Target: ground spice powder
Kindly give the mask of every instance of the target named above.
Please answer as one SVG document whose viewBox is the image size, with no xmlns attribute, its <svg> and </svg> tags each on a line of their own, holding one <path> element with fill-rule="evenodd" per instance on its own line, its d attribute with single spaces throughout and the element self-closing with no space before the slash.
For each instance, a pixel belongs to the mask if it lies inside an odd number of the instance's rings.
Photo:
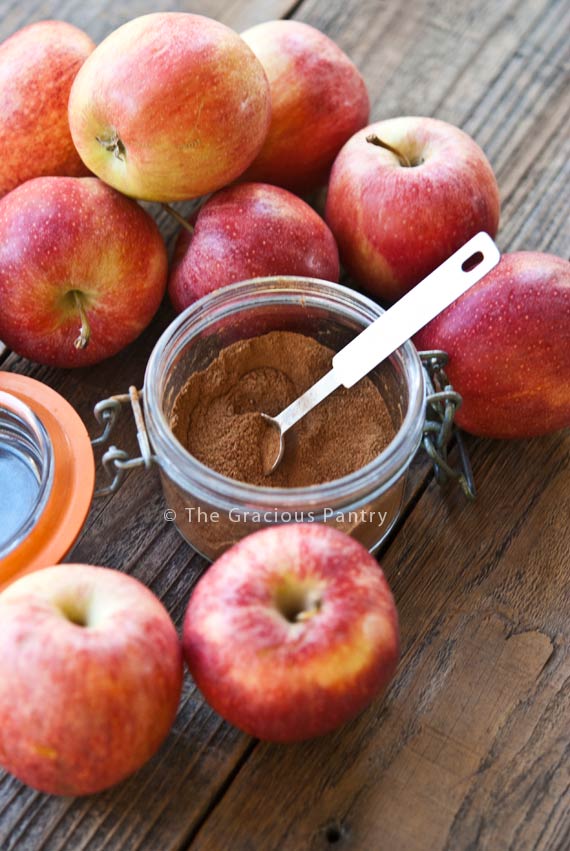
<svg viewBox="0 0 570 851">
<path fill-rule="evenodd" d="M 376 457 L 394 437 L 395 431 L 389 412 L 380 392 L 371 379 L 366 378 L 350 389 L 340 388 L 297 423 L 285 437 L 285 453 L 279 466 L 271 475 L 266 474 L 267 462 L 263 449 L 267 444 L 267 430 L 271 429 L 260 416 L 261 411 L 274 417 L 329 370 L 334 352 L 314 339 L 299 333 L 276 331 L 264 335 L 240 341 L 225 348 L 207 368 L 190 376 L 176 398 L 171 419 L 173 433 L 186 449 L 205 465 L 228 477 L 254 485 L 281 487 L 307 487 L 340 478 L 364 466 Z"/>
</svg>

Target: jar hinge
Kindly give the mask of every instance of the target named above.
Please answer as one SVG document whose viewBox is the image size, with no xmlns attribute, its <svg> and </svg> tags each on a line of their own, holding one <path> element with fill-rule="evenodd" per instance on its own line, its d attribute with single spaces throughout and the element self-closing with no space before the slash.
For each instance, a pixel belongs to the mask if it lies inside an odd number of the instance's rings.
<svg viewBox="0 0 570 851">
<path fill-rule="evenodd" d="M 130 402 L 133 415 L 137 429 L 137 438 L 141 456 L 130 458 L 128 453 L 113 445 L 106 450 L 101 459 L 103 466 L 110 481 L 109 485 L 96 489 L 95 496 L 104 496 L 116 493 L 126 473 L 135 468 L 143 466 L 148 469 L 157 458 L 152 453 L 144 419 L 141 403 L 144 391 L 131 386 L 128 393 L 113 396 L 99 402 L 94 409 L 95 418 L 103 427 L 102 433 L 91 441 L 93 446 L 102 446 L 108 441 L 120 414 L 123 404 Z"/>
<path fill-rule="evenodd" d="M 462 403 L 462 396 L 452 388 L 444 369 L 448 359 L 447 353 L 441 350 L 432 350 L 419 353 L 423 365 L 427 388 L 426 399 L 426 413 L 423 434 L 423 447 L 433 463 L 436 481 L 442 486 L 450 480 L 456 481 L 461 487 L 465 495 L 472 500 L 476 497 L 476 488 L 470 462 L 461 432 L 454 423 L 455 413 Z M 456 469 L 448 462 L 448 450 L 453 437 L 458 450 L 459 463 Z"/>
</svg>

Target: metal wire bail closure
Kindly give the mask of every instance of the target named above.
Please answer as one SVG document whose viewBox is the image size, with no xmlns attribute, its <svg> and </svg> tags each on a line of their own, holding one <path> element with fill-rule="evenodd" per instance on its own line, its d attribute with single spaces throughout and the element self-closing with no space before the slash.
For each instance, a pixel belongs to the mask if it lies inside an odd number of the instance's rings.
<svg viewBox="0 0 570 851">
<path fill-rule="evenodd" d="M 444 370 L 448 357 L 446 352 L 439 350 L 419 352 L 427 387 L 425 418 L 423 430 L 423 447 L 433 463 L 436 480 L 440 485 L 446 485 L 449 480 L 456 481 L 468 498 L 474 499 L 477 493 L 469 460 L 459 429 L 454 425 L 454 416 L 462 401 L 460 394 L 453 389 Z M 94 447 L 104 445 L 111 435 L 124 404 L 130 403 L 137 429 L 137 436 L 140 452 L 138 457 L 130 458 L 128 452 L 112 445 L 102 455 L 102 464 L 110 481 L 108 485 L 95 490 L 95 496 L 104 496 L 116 493 L 125 475 L 132 469 L 143 466 L 148 469 L 157 459 L 152 453 L 141 406 L 143 391 L 131 386 L 128 394 L 115 395 L 98 403 L 94 409 L 94 415 L 103 428 L 101 434 L 91 441 Z M 458 468 L 452 467 L 448 460 L 448 451 L 454 437 L 460 460 Z"/>
<path fill-rule="evenodd" d="M 423 435 L 423 447 L 433 463 L 436 481 L 441 485 L 447 484 L 449 480 L 457 482 L 467 497 L 473 500 L 476 496 L 476 488 L 469 459 L 460 430 L 454 424 L 455 413 L 462 403 L 462 397 L 451 385 L 444 369 L 448 361 L 447 352 L 440 350 L 419 352 L 426 379 L 426 414 Z M 448 460 L 448 451 L 454 437 L 459 455 L 459 464 L 457 468 L 451 466 Z"/>
<path fill-rule="evenodd" d="M 115 493 L 120 486 L 125 475 L 132 469 L 143 466 L 148 469 L 156 459 L 151 450 L 141 405 L 143 391 L 131 385 L 128 394 L 115 395 L 98 403 L 94 409 L 95 418 L 103 427 L 101 434 L 90 442 L 94 447 L 104 445 L 108 440 L 120 414 L 123 404 L 130 402 L 137 430 L 137 438 L 141 455 L 135 458 L 130 458 L 127 452 L 111 445 L 102 456 L 102 463 L 110 482 L 106 487 L 97 488 L 94 495 L 98 497 Z"/>
</svg>

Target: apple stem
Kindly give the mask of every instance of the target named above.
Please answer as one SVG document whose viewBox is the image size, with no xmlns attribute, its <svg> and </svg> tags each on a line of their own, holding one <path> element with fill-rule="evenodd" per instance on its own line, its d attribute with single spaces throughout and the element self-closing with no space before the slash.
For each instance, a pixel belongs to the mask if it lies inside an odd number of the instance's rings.
<svg viewBox="0 0 570 851">
<path fill-rule="evenodd" d="M 403 167 L 412 167 L 411 161 L 400 151 L 396 148 L 380 139 L 376 134 L 369 134 L 366 138 L 367 142 L 387 150 L 396 156 Z"/>
<path fill-rule="evenodd" d="M 307 621 L 320 612 L 320 605 L 314 605 L 313 608 L 298 613 L 295 619 L 298 622 L 303 622 Z"/>
<path fill-rule="evenodd" d="M 89 343 L 91 332 L 89 323 L 83 304 L 80 294 L 75 290 L 73 294 L 75 305 L 79 312 L 81 322 L 80 335 L 75 339 L 74 344 L 75 348 L 81 350 L 86 348 Z"/>
<path fill-rule="evenodd" d="M 194 228 L 180 213 L 167 203 L 162 203 L 161 205 L 166 212 L 172 217 L 184 228 L 192 235 L 194 232 Z"/>
<path fill-rule="evenodd" d="M 108 151 L 112 153 L 118 159 L 125 162 L 126 156 L 126 150 L 122 141 L 119 137 L 117 132 L 114 129 L 109 136 L 96 136 L 96 141 L 104 147 Z"/>
<path fill-rule="evenodd" d="M 320 594 L 314 592 L 309 592 L 305 600 L 306 609 L 305 608 L 297 614 L 295 620 L 298 622 L 304 622 L 309 620 L 320 612 L 322 604 Z"/>
</svg>

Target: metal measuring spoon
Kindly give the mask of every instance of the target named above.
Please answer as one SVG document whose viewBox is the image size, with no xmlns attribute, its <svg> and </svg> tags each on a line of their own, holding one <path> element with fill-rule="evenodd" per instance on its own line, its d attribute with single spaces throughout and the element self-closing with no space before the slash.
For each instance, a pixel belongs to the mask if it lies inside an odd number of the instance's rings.
<svg viewBox="0 0 570 851">
<path fill-rule="evenodd" d="M 311 410 L 341 385 L 349 389 L 488 273 L 499 262 L 500 252 L 491 237 L 484 232 L 480 232 L 466 243 L 333 357 L 331 370 L 274 418 L 262 412 L 261 417 L 272 427 L 262 448 L 265 471 L 268 476 L 275 470 L 283 457 L 285 433 Z"/>
</svg>

